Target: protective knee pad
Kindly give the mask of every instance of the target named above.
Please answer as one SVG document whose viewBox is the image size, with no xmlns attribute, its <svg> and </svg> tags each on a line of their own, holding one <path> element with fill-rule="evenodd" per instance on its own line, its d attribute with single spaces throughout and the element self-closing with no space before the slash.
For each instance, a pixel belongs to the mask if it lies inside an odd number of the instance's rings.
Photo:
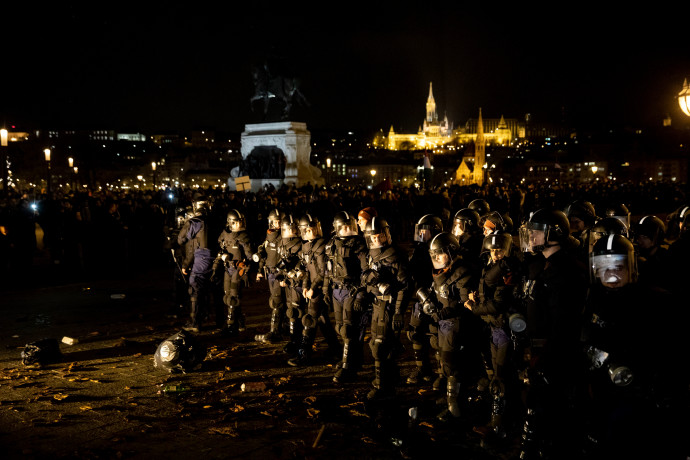
<svg viewBox="0 0 690 460">
<path fill-rule="evenodd" d="M 359 334 L 355 327 L 351 325 L 347 324 L 343 324 L 338 331 L 340 336 L 344 339 L 348 339 L 353 340 L 357 338 Z"/>
<path fill-rule="evenodd" d="M 438 337 L 435 335 L 433 335 L 429 337 L 429 341 L 431 348 L 435 350 L 439 350 L 439 346 Z"/>
<path fill-rule="evenodd" d="M 302 311 L 299 309 L 295 307 L 288 307 L 286 312 L 286 316 L 291 320 L 295 321 L 301 318 L 302 316 Z"/>
<path fill-rule="evenodd" d="M 306 329 L 310 329 L 315 327 L 317 323 L 316 319 L 310 314 L 307 314 L 302 317 L 302 324 Z"/>
<path fill-rule="evenodd" d="M 270 308 L 276 310 L 274 309 L 278 309 L 282 308 L 282 300 L 280 296 L 271 296 L 268 303 Z"/>
</svg>

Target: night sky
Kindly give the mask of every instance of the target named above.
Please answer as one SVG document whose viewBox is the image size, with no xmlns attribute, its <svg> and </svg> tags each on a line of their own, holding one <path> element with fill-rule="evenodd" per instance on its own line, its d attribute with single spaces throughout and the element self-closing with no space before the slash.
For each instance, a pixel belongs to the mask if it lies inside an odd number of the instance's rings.
<svg viewBox="0 0 690 460">
<path fill-rule="evenodd" d="M 273 73 L 300 78 L 300 89 L 310 105 L 295 107 L 292 119 L 306 122 L 311 130 L 387 131 L 392 125 L 398 132 L 414 132 L 421 125 L 430 81 L 433 85 L 439 113 L 459 127 L 481 107 L 484 117 L 520 118 L 530 112 L 534 121 L 567 122 L 570 126 L 659 124 L 667 113 L 679 124 L 684 122 L 675 98 L 686 76 L 690 76 L 690 53 L 685 45 L 683 11 L 646 6 L 638 11 L 628 2 L 620 13 L 578 3 L 572 11 L 501 7 L 497 3 L 481 8 L 439 3 L 372 8 L 363 3 L 319 4 L 334 11 L 285 11 L 286 3 L 249 3 L 244 8 L 231 1 L 225 7 L 199 1 L 182 6 L 158 2 L 112 3 L 109 7 L 79 6 L 74 1 L 59 5 L 29 5 L 25 3 L 4 7 L 2 34 L 5 58 L 0 82 L 4 92 L 0 102 L 0 116 L 19 127 L 115 129 L 166 132 L 203 128 L 240 133 L 245 123 L 262 122 L 260 112 L 252 112 L 249 101 L 254 92 L 250 69 L 266 62 Z"/>
</svg>

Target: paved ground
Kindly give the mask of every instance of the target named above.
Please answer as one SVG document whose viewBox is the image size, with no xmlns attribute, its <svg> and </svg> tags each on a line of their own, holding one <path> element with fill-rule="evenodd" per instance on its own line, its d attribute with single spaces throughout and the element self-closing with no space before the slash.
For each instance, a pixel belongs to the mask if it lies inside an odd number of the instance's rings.
<svg viewBox="0 0 690 460">
<path fill-rule="evenodd" d="M 237 338 L 225 338 L 211 331 L 203 331 L 197 336 L 209 351 L 201 369 L 185 374 L 169 374 L 153 367 L 153 356 L 159 343 L 179 330 L 185 321 L 173 302 L 171 267 L 161 267 L 117 279 L 93 277 L 91 281 L 69 282 L 56 266 L 47 266 L 36 273 L 38 287 L 12 286 L 0 293 L 0 446 L 3 458 L 197 458 L 201 455 L 208 458 L 430 458 L 437 452 L 453 450 L 467 458 L 506 458 L 481 446 L 470 428 L 476 420 L 463 419 L 446 425 L 436 420 L 438 395 L 429 388 L 401 387 L 395 400 L 385 404 L 367 404 L 366 397 L 371 381 L 371 362 L 367 362 L 358 382 L 339 386 L 332 382 L 333 365 L 319 359 L 325 347 L 318 337 L 313 366 L 297 369 L 287 366 L 282 344 L 269 345 L 253 342 L 254 335 L 268 329 L 267 287 L 260 283 L 245 290 L 243 303 L 247 314 L 247 331 Z M 79 339 L 75 345 L 60 344 L 61 360 L 38 368 L 26 367 L 20 361 L 25 344 L 48 337 L 61 341 L 64 336 Z M 255 393 L 244 393 L 239 389 L 244 382 L 265 382 L 268 390 Z M 405 376 L 412 368 L 409 350 L 401 358 L 401 372 Z M 187 390 L 174 396 L 163 392 L 164 385 L 183 385 Z M 408 426 L 408 409 L 418 407 L 419 419 Z M 393 441 L 404 438 L 402 449 Z M 111 298 L 112 294 L 125 294 L 123 299 Z M 501 453 L 512 449 L 502 445 Z"/>
</svg>

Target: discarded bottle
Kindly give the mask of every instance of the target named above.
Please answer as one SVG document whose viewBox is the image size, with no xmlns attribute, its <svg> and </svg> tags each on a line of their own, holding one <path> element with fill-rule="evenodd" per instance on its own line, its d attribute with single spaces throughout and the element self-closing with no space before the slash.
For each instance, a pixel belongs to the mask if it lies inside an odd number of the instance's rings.
<svg viewBox="0 0 690 460">
<path fill-rule="evenodd" d="M 123 299 L 127 296 L 124 294 L 111 294 L 110 298 L 116 300 Z"/>
<path fill-rule="evenodd" d="M 187 391 L 187 387 L 186 387 L 182 385 L 166 385 L 163 390 L 163 393 L 168 394 L 179 394 L 184 392 Z"/>
<path fill-rule="evenodd" d="M 244 392 L 258 392 L 266 390 L 266 383 L 264 382 L 246 382 L 248 383 L 243 383 L 241 386 L 241 391 Z"/>
</svg>

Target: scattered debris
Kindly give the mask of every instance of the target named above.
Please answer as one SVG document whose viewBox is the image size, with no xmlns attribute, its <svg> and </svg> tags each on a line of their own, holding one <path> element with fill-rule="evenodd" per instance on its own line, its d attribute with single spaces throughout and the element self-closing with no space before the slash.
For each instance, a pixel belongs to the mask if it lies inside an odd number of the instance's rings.
<svg viewBox="0 0 690 460">
<path fill-rule="evenodd" d="M 66 344 L 67 345 L 73 345 L 77 343 L 78 343 L 78 339 L 76 338 L 65 336 L 62 339 L 62 343 Z"/>
<path fill-rule="evenodd" d="M 316 448 L 324 432 L 325 428 L 325 424 L 323 424 L 319 431 L 317 436 L 312 446 L 312 448 Z"/>
<path fill-rule="evenodd" d="M 27 366 L 36 365 L 42 365 L 57 362 L 63 357 L 57 340 L 53 338 L 46 338 L 26 345 L 21 353 L 22 363 Z"/>
</svg>

